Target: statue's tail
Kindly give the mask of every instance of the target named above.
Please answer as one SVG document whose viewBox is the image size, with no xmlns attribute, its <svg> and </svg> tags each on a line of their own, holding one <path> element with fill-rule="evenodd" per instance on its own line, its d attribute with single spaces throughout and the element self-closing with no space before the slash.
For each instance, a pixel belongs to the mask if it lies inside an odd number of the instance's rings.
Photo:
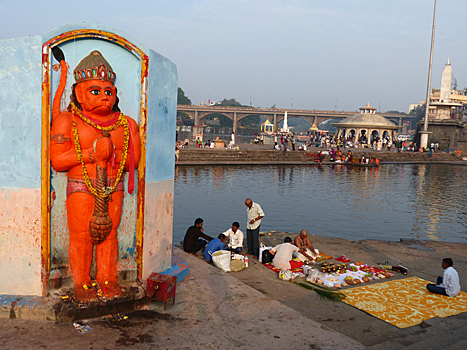
<svg viewBox="0 0 467 350">
<path fill-rule="evenodd" d="M 58 88 L 54 97 L 52 115 L 54 119 L 60 112 L 60 102 L 66 85 L 67 75 L 67 67 L 63 51 L 57 46 L 52 48 L 52 53 L 56 60 L 60 63 L 61 69 L 60 82 Z"/>
</svg>

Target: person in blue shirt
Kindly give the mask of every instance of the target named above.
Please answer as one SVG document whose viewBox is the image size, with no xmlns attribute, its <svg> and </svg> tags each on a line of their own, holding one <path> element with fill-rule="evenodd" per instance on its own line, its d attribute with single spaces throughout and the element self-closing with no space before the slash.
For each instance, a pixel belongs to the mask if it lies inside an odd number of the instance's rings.
<svg viewBox="0 0 467 350">
<path fill-rule="evenodd" d="M 204 252 L 204 256 L 207 261 L 211 261 L 212 259 L 212 254 L 217 251 L 226 249 L 225 248 L 225 244 L 227 241 L 227 237 L 223 234 L 219 234 L 218 238 L 212 240 L 207 244 Z"/>
</svg>

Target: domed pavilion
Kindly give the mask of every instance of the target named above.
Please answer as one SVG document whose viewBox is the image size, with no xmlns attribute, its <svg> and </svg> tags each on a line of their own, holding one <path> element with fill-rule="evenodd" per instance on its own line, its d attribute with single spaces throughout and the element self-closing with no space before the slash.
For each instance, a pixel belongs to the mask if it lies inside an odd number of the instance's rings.
<svg viewBox="0 0 467 350">
<path fill-rule="evenodd" d="M 370 144 L 375 140 L 384 138 L 388 138 L 392 143 L 395 139 L 395 134 L 396 130 L 402 128 L 402 126 L 398 126 L 387 119 L 375 113 L 376 108 L 370 107 L 369 102 L 366 107 L 360 108 L 360 113 L 356 114 L 336 123 L 331 123 L 331 125 L 337 128 L 337 135 L 340 139 L 341 135 L 345 140 L 355 142 L 357 141 L 362 144 Z"/>
</svg>

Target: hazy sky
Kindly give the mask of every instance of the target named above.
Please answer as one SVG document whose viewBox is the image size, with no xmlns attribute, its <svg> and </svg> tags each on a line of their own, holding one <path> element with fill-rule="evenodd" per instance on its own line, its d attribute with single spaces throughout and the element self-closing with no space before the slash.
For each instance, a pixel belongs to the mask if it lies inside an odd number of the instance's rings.
<svg viewBox="0 0 467 350">
<path fill-rule="evenodd" d="M 277 106 L 310 109 L 330 109 L 355 110 L 369 102 L 378 109 L 408 111 L 408 105 L 425 99 L 427 82 L 434 0 L 334 0 L 330 1 L 300 0 L 269 1 L 263 0 L 193 0 L 133 1 L 109 0 L 91 1 L 1 0 L 0 5 L 0 39 L 42 34 L 64 24 L 76 22 L 96 22 L 117 28 L 173 61 L 177 66 L 180 86 L 195 105 L 202 101 L 235 98 L 241 103 L 261 107 Z M 467 86 L 467 36 L 464 23 L 467 10 L 467 0 L 439 0 L 438 4 L 432 86 L 440 88 L 442 70 L 449 57 L 460 89 Z"/>
</svg>

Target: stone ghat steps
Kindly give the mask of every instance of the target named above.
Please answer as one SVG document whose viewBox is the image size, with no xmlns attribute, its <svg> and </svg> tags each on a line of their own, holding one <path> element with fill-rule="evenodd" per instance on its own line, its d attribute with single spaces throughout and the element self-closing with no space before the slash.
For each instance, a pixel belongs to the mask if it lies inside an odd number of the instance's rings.
<svg viewBox="0 0 467 350">
<path fill-rule="evenodd" d="M 247 162 L 248 161 L 261 161 L 265 162 L 272 161 L 290 161 L 311 162 L 315 161 L 313 157 L 309 157 L 304 151 L 295 151 L 297 152 L 290 151 L 285 154 L 279 151 L 254 151 L 220 150 L 222 151 L 211 150 L 199 151 L 181 150 L 180 155 L 180 161 L 203 161 L 201 162 L 210 161 L 218 161 L 222 162 L 237 161 Z"/>
<path fill-rule="evenodd" d="M 180 152 L 180 164 L 187 163 L 233 163 L 238 162 L 245 163 L 265 163 L 282 162 L 287 163 L 291 162 L 300 163 L 315 163 L 315 157 L 308 154 L 316 155 L 316 152 L 296 151 L 287 151 L 286 153 L 272 150 L 212 150 L 182 149 Z M 461 161 L 460 155 L 453 153 L 436 153 L 430 158 L 428 153 L 406 152 L 399 153 L 395 152 L 354 152 L 354 157 L 368 157 L 373 158 L 378 157 L 381 162 L 446 162 Z M 323 161 L 329 161 L 329 155 Z"/>
</svg>

